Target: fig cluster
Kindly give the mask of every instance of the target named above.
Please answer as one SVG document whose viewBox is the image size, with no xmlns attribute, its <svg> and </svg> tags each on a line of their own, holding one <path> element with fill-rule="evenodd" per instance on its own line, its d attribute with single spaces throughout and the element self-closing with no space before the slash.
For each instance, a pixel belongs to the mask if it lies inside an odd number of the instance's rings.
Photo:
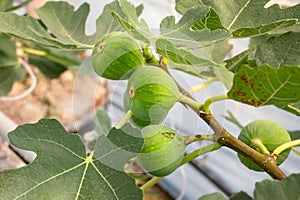
<svg viewBox="0 0 300 200">
<path fill-rule="evenodd" d="M 173 129 L 159 125 L 166 117 L 169 111 L 177 101 L 180 94 L 177 85 L 173 79 L 167 72 L 160 68 L 152 65 L 144 66 L 145 59 L 137 44 L 133 38 L 125 33 L 117 32 L 113 32 L 101 39 L 94 47 L 92 57 L 92 61 L 95 72 L 102 77 L 114 80 L 120 80 L 129 79 L 127 88 L 124 94 L 124 107 L 126 112 L 130 111 L 131 115 L 130 121 L 137 126 L 142 127 L 142 132 L 144 139 L 144 144 L 138 158 L 146 171 L 155 176 L 165 176 L 169 174 L 179 167 L 184 157 L 185 146 L 184 137 L 180 135 Z"/>
</svg>

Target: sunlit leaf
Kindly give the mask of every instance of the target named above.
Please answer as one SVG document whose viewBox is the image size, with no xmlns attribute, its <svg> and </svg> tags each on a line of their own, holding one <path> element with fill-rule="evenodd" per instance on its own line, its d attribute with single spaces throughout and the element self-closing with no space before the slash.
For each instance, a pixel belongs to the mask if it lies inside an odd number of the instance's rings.
<svg viewBox="0 0 300 200">
<path fill-rule="evenodd" d="M 216 30 L 212 31 L 208 29 L 192 30 L 193 25 L 207 15 L 210 11 L 209 7 L 205 6 L 201 6 L 201 7 L 189 10 L 189 12 L 186 12 L 178 22 L 176 23 L 174 16 L 170 16 L 163 19 L 160 26 L 161 37 L 165 38 L 163 39 L 167 39 L 173 43 L 178 47 L 186 47 L 190 49 L 195 49 L 210 45 L 224 40 L 230 36 L 228 32 L 224 30 Z"/>
<path fill-rule="evenodd" d="M 231 0 L 227 1 L 217 0 L 213 1 L 209 0 L 196 1 L 190 0 L 187 1 L 183 0 L 177 0 L 176 3 L 177 10 L 182 13 L 186 12 L 189 8 L 203 6 L 203 5 L 210 6 L 214 9 L 219 16 L 224 27 L 232 32 L 232 36 L 237 38 L 246 37 L 250 37 L 267 33 L 276 30 L 291 26 L 295 24 L 300 18 L 300 5 L 295 6 L 284 9 L 280 9 L 278 5 L 274 5 L 268 8 L 264 8 L 265 4 L 270 0 Z"/>
<path fill-rule="evenodd" d="M 112 14 L 113 16 L 118 22 L 127 32 L 131 34 L 136 38 L 146 43 L 150 43 L 150 42 L 149 38 L 154 36 L 150 32 L 148 26 L 145 20 L 143 19 L 138 19 L 138 14 L 133 4 L 126 0 L 118 0 L 119 6 L 120 6 L 122 11 L 126 17 L 125 19 L 113 10 Z"/>
<path fill-rule="evenodd" d="M 37 10 L 37 12 L 40 18 L 40 21 L 29 16 L 20 16 L 13 13 L 0 13 L 0 32 L 8 33 L 20 38 L 27 40 L 46 46 L 67 49 L 92 49 L 96 42 L 106 34 L 110 32 L 120 30 L 120 26 L 115 21 L 111 14 L 111 10 L 113 10 L 123 17 L 124 16 L 117 2 L 113 2 L 105 6 L 103 12 L 96 21 L 96 32 L 91 35 L 86 35 L 86 20 L 90 10 L 87 3 L 82 4 L 76 11 L 73 6 L 72 6 L 66 2 L 47 2 L 44 6 Z M 63 15 L 61 12 L 63 10 Z"/>
</svg>

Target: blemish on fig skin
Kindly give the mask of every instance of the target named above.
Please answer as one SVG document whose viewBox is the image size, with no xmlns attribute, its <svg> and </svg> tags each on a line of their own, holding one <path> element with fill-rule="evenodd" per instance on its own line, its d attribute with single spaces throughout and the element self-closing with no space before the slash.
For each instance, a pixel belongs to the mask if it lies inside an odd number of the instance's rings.
<svg viewBox="0 0 300 200">
<path fill-rule="evenodd" d="M 133 98 L 134 96 L 134 88 L 131 87 L 129 90 L 129 94 L 130 98 Z"/>
<path fill-rule="evenodd" d="M 173 139 L 175 135 L 175 133 L 171 132 L 163 132 L 162 135 L 163 133 L 164 137 L 168 138 Z"/>
<path fill-rule="evenodd" d="M 100 44 L 97 50 L 98 52 L 102 51 L 102 50 L 104 47 L 105 46 L 103 42 L 102 44 Z"/>
</svg>

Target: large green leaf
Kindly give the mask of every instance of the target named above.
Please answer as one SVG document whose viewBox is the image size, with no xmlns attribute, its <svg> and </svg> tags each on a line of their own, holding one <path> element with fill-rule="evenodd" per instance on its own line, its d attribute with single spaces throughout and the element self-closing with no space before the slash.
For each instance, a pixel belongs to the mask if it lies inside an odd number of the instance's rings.
<svg viewBox="0 0 300 200">
<path fill-rule="evenodd" d="M 218 29 L 211 26 L 215 20 L 215 12 L 208 7 L 202 5 L 202 7 L 191 9 L 183 15 L 181 19 L 176 24 L 174 16 L 167 17 L 160 23 L 160 30 L 161 34 L 156 42 L 156 48 L 158 53 L 168 58 L 171 62 L 171 67 L 200 77 L 206 77 L 217 76 L 221 81 L 225 80 L 224 77 L 220 76 L 219 70 L 224 71 L 223 65 L 224 66 L 223 60 L 231 50 L 231 47 L 226 40 L 230 35 L 227 31 Z M 226 73 L 226 79 L 232 77 Z M 230 88 L 230 85 L 224 82 L 224 84 Z M 201 21 L 205 17 L 206 21 Z M 196 24 L 200 20 L 201 24 Z"/>
<path fill-rule="evenodd" d="M 73 6 L 70 5 L 66 2 L 48 2 L 41 8 L 36 11 L 40 17 L 40 21 L 28 16 L 19 16 L 13 13 L 0 13 L 0 32 L 8 33 L 23 39 L 35 42 L 41 45 L 59 48 L 70 49 L 89 49 L 93 48 L 94 44 L 107 33 L 121 29 L 117 23 L 116 23 L 111 15 L 111 9 L 115 12 L 121 12 L 119 5 L 116 1 L 106 5 L 103 12 L 96 21 L 96 32 L 92 35 L 86 35 L 85 32 L 86 20 L 89 13 L 89 5 L 86 3 L 83 4 L 75 11 Z M 121 16 L 124 16 L 123 13 L 117 13 Z M 63 15 L 60 11 L 63 10 Z M 47 29 L 43 26 L 46 25 Z"/>
<path fill-rule="evenodd" d="M 161 36 L 159 36 L 172 42 L 178 47 L 185 47 L 191 49 L 195 49 L 202 48 L 218 42 L 224 40 L 230 36 L 230 33 L 225 30 L 216 30 L 212 31 L 206 28 L 196 29 L 195 28 L 194 24 L 207 16 L 211 11 L 209 7 L 205 6 L 198 7 L 200 8 L 191 9 L 183 15 L 181 19 L 176 23 L 174 15 L 164 18 L 160 24 L 160 28 Z"/>
<path fill-rule="evenodd" d="M 34 151 L 37 155 L 36 159 L 29 165 L 18 169 L 4 170 L 0 172 L 0 195 L 2 199 L 92 199 L 142 199 L 142 192 L 136 186 L 134 180 L 122 171 L 118 171 L 107 166 L 95 159 L 93 152 L 89 155 L 86 155 L 86 150 L 79 135 L 67 133 L 61 124 L 55 120 L 47 119 L 41 119 L 38 123 L 34 124 L 21 125 L 9 134 L 10 141 L 15 146 L 27 150 Z"/>
<path fill-rule="evenodd" d="M 300 66 L 300 32 L 296 33 L 290 32 L 282 35 L 272 36 L 267 38 L 263 38 L 264 42 L 260 41 L 262 42 L 258 44 L 255 51 L 254 58 L 258 66 L 264 64 L 268 64 L 276 68 L 287 65 L 295 65 Z M 258 42 L 257 40 L 256 38 L 256 42 Z"/>
<path fill-rule="evenodd" d="M 237 38 L 246 37 L 250 37 L 267 33 L 275 30 L 284 28 L 295 24 L 300 18 L 300 5 L 292 7 L 285 9 L 280 9 L 278 5 L 274 5 L 269 8 L 264 8 L 265 4 L 270 0 L 228 0 L 230 1 L 217 0 L 213 1 L 209 0 L 195 1 L 177 0 L 177 10 L 181 12 L 186 12 L 189 8 L 202 6 L 204 5 L 211 6 L 218 14 L 224 27 L 232 32 L 232 36 Z"/>
<path fill-rule="evenodd" d="M 300 88 L 300 67 L 296 66 L 287 66 L 279 68 L 274 68 L 267 65 L 263 65 L 257 68 L 252 68 L 246 65 L 242 66 L 235 75 L 232 89 L 228 93 L 229 98 L 233 99 L 237 101 L 255 106 L 269 105 L 273 105 L 291 112 L 286 107 L 292 107 L 292 104 L 300 101 L 300 93 L 298 92 Z M 300 112 L 292 112 L 295 114 L 300 115 Z"/>
<path fill-rule="evenodd" d="M 257 200 L 275 199 L 286 200 L 299 199 L 300 195 L 300 189 L 299 191 L 300 185 L 300 174 L 294 174 L 281 181 L 277 180 L 265 180 L 256 184 L 255 186 L 256 186 L 254 193 L 254 199 Z"/>
<path fill-rule="evenodd" d="M 71 48 L 75 48 L 75 46 L 73 45 L 65 45 L 55 40 L 55 38 L 51 36 L 45 28 L 43 27 L 39 21 L 29 16 L 20 16 L 16 14 L 10 12 L 4 13 L 0 12 L 0 32 L 15 35 L 15 36 L 26 40 L 35 42 L 41 45 L 56 47 Z"/>
<path fill-rule="evenodd" d="M 95 149 L 95 157 L 101 162 L 107 165 L 112 168 L 119 170 L 123 169 L 126 162 L 130 159 L 136 156 L 140 151 L 143 145 L 144 141 L 142 137 L 140 129 L 132 127 L 130 124 L 126 124 L 120 129 L 112 128 L 109 132 L 107 136 L 103 135 L 100 135 L 96 142 Z"/>
</svg>

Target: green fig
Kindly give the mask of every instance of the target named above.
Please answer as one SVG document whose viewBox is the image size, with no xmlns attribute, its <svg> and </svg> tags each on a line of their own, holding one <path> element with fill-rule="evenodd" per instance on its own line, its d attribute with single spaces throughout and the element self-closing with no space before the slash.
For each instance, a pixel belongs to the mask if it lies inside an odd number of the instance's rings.
<svg viewBox="0 0 300 200">
<path fill-rule="evenodd" d="M 240 140 L 254 149 L 260 153 L 264 153 L 262 149 L 256 143 L 260 143 L 271 153 L 279 146 L 283 144 L 291 141 L 289 133 L 279 124 L 271 120 L 257 120 L 246 125 L 242 130 L 238 138 Z M 238 154 L 239 159 L 244 165 L 253 170 L 258 171 L 262 171 L 262 169 L 252 162 L 243 156 Z M 279 166 L 289 155 L 290 149 L 284 151 L 277 157 L 276 161 Z"/>
<path fill-rule="evenodd" d="M 151 125 L 142 129 L 142 134 L 144 138 L 144 143 L 141 152 L 138 156 L 139 161 L 146 171 L 152 175 L 160 177 L 165 176 L 171 173 L 179 167 L 183 159 L 185 150 L 184 137 L 179 134 L 174 130 L 170 128 L 164 126 L 156 125 Z"/>
<path fill-rule="evenodd" d="M 167 115 L 169 110 L 173 107 L 177 100 L 179 96 L 179 91 L 177 86 L 173 79 L 163 70 L 157 67 L 151 66 L 145 66 L 145 67 L 137 69 L 131 76 L 129 79 L 127 88 L 124 95 L 124 106 L 126 111 L 131 110 L 132 114 L 131 121 L 140 126 L 146 126 L 150 124 L 159 124 L 164 120 Z"/>
<path fill-rule="evenodd" d="M 115 80 L 123 80 L 128 79 L 130 75 L 135 69 L 143 66 L 144 62 L 143 54 L 139 48 L 138 44 L 136 42 L 132 37 L 125 33 L 121 32 L 112 32 L 101 39 L 95 46 L 92 53 L 92 62 L 95 72 L 99 75 L 104 78 Z"/>
</svg>

